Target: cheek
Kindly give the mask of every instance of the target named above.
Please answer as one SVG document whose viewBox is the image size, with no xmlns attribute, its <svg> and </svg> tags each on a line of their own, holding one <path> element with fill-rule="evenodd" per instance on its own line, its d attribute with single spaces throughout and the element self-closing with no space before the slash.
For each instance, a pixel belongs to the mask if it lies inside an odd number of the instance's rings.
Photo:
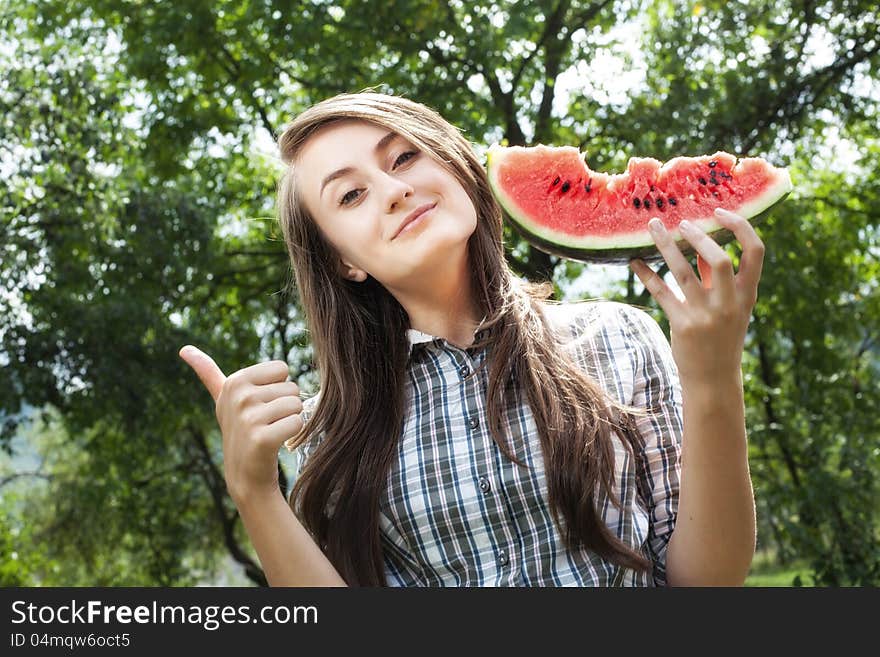
<svg viewBox="0 0 880 657">
<path fill-rule="evenodd" d="M 470 197 L 457 179 L 448 176 L 448 173 L 444 178 L 443 183 L 443 187 L 448 190 L 447 194 L 451 207 L 456 213 L 461 215 L 476 218 L 476 210 Z"/>
<path fill-rule="evenodd" d="M 458 210 L 463 216 L 476 223 L 477 216 L 477 212 L 473 202 L 469 195 L 462 189 L 458 192 L 456 205 Z"/>
<path fill-rule="evenodd" d="M 338 217 L 326 228 L 326 234 L 335 250 L 343 257 L 354 262 L 361 262 L 368 259 L 371 245 L 376 243 L 378 235 L 375 222 L 371 222 L 367 216 L 359 216 L 359 214 L 350 214 L 344 217 Z"/>
</svg>

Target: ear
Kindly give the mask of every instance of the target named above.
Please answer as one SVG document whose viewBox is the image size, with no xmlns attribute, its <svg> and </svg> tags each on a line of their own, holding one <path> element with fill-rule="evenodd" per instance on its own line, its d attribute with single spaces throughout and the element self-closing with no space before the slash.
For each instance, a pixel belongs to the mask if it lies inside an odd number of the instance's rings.
<svg viewBox="0 0 880 657">
<path fill-rule="evenodd" d="M 345 261 L 340 261 L 340 275 L 344 278 L 356 282 L 362 282 L 366 280 L 367 276 L 367 272 Z"/>
</svg>

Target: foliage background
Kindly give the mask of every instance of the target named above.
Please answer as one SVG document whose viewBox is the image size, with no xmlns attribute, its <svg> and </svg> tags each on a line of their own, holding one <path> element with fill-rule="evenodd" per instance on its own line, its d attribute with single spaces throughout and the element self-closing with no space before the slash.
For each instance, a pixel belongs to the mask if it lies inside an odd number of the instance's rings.
<svg viewBox="0 0 880 657">
<path fill-rule="evenodd" d="M 279 168 L 270 141 L 297 111 L 333 93 L 375 87 L 432 105 L 464 131 L 480 153 L 491 142 L 578 144 L 599 170 L 622 170 L 630 153 L 664 158 L 721 149 L 790 167 L 797 189 L 758 229 L 768 253 L 743 362 L 752 468 L 759 514 L 759 546 L 767 559 L 804 568 L 792 584 L 877 585 L 880 581 L 880 469 L 878 234 L 880 204 L 878 123 L 880 47 L 876 4 L 845 0 L 754 3 L 736 1 L 542 0 L 511 2 L 388 0 L 383 2 L 239 0 L 8 0 L 0 6 L 0 440 L 0 582 L 4 585 L 189 585 L 203 583 L 266 583 L 223 484 L 220 439 L 209 398 L 176 353 L 186 342 L 202 346 L 227 372 L 270 357 L 287 359 L 305 390 L 314 385 L 308 340 L 296 300 L 285 292 L 290 271 L 274 218 L 273 194 Z M 560 297 L 604 296 L 650 307 L 665 327 L 664 317 L 625 268 L 585 266 L 536 252 L 510 231 L 505 236 L 510 263 L 525 277 L 553 279 Z M 291 465 L 281 457 L 282 485 Z M 726 247 L 736 262 L 737 244 Z"/>
</svg>

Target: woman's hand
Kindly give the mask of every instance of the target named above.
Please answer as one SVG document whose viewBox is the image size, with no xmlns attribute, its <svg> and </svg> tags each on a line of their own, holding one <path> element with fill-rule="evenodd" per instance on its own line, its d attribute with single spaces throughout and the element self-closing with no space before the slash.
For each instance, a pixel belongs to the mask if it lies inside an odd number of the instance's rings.
<svg viewBox="0 0 880 657">
<path fill-rule="evenodd" d="M 279 489 L 278 474 L 278 452 L 282 444 L 302 428 L 303 422 L 300 414 L 303 408 L 297 385 L 290 380 L 288 364 L 279 360 L 260 363 L 240 370 L 226 377 L 210 356 L 191 346 L 184 346 L 179 353 L 180 357 L 192 367 L 213 398 L 216 404 L 216 416 L 223 436 L 224 475 L 229 493 L 236 504 L 254 495 L 276 494 Z"/>
<path fill-rule="evenodd" d="M 749 222 L 741 216 L 719 208 L 714 214 L 721 225 L 730 230 L 743 247 L 739 271 L 735 275 L 731 259 L 714 240 L 694 225 L 682 221 L 680 235 L 696 249 L 699 278 L 660 220 L 655 218 L 649 223 L 656 245 L 666 261 L 685 297 L 681 301 L 663 280 L 641 260 L 631 260 L 630 266 L 652 296 L 664 310 L 669 320 L 672 350 L 682 379 L 712 382 L 717 377 L 728 377 L 732 371 L 740 372 L 745 335 L 757 297 L 757 291 L 763 263 L 764 245 Z"/>
</svg>

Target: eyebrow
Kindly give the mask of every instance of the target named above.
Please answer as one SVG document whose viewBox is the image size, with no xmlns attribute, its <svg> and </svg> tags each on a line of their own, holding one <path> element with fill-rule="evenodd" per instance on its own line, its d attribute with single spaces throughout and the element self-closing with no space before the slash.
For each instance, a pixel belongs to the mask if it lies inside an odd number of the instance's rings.
<svg viewBox="0 0 880 657">
<path fill-rule="evenodd" d="M 325 177 L 322 182 L 319 197 L 323 194 L 324 189 L 329 183 L 354 171 L 354 167 L 344 167 L 334 171 Z M 377 153 L 383 150 L 392 141 L 400 135 L 392 130 L 379 140 L 374 148 L 374 153 Z"/>
</svg>

